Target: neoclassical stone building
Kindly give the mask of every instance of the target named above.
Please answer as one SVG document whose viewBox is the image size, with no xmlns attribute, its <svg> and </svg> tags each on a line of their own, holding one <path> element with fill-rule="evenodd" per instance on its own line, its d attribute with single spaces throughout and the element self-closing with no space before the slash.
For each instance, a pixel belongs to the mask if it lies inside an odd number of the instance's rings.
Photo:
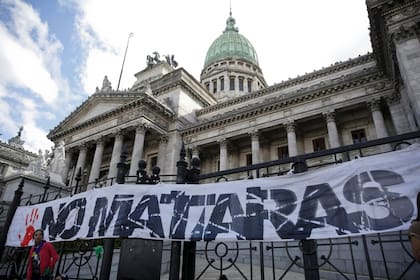
<svg viewBox="0 0 420 280">
<path fill-rule="evenodd" d="M 130 166 L 129 175 L 135 175 L 138 160 L 147 159 L 149 169 L 156 164 L 161 168 L 161 174 L 175 174 L 182 141 L 186 144 L 191 156 L 200 157 L 202 173 L 228 169 L 350 144 L 418 130 L 420 122 L 420 1 L 367 0 L 373 52 L 342 62 L 321 69 L 278 84 L 267 85 L 258 62 L 257 52 L 246 38 L 238 32 L 234 18 L 230 15 L 227 20 L 225 30 L 209 47 L 199 82 L 184 68 L 175 68 L 171 60 L 149 60 L 146 68 L 135 74 L 136 81 L 130 90 L 114 91 L 106 77 L 102 86 L 49 133 L 47 137 L 56 143 L 64 139 L 66 149 L 67 181 L 73 182 L 75 170 L 82 170 L 84 183 L 116 176 L 116 168 L 122 149 L 126 147 Z M 329 161 L 333 158 L 325 158 L 317 161 Z"/>
</svg>

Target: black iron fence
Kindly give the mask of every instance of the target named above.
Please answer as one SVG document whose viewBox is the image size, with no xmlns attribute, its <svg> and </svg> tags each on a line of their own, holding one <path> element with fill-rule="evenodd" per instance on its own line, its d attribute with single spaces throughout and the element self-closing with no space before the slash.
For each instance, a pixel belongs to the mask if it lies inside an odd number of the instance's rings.
<svg viewBox="0 0 420 280">
<path fill-rule="evenodd" d="M 178 279 L 272 279 L 331 279 L 389 279 L 418 279 L 420 268 L 413 258 L 405 232 L 394 232 L 383 234 L 366 235 L 337 239 L 289 241 L 285 242 L 186 242 L 174 241 L 170 243 L 158 241 L 154 243 L 142 241 L 137 242 L 124 239 L 107 239 L 53 243 L 61 256 L 56 266 L 56 272 L 65 273 L 72 279 L 114 279 L 124 263 L 120 253 L 129 251 L 133 248 L 148 248 L 150 255 L 157 249 L 162 250 L 156 257 L 165 263 L 159 263 L 159 274 L 161 278 L 173 280 Z M 331 164 L 338 164 L 343 161 L 402 148 L 415 142 L 420 138 L 420 131 L 409 133 L 302 155 L 212 173 L 200 174 L 199 159 L 192 158 L 189 168 L 185 160 L 186 152 L 182 146 L 176 175 L 160 175 L 157 167 L 149 176 L 145 170 L 145 164 L 139 164 L 138 176 L 126 176 L 128 166 L 125 162 L 126 156 L 123 151 L 117 177 L 101 181 L 97 180 L 82 187 L 80 172 L 75 178 L 74 186 L 61 190 L 50 191 L 48 179 L 45 184 L 43 194 L 21 198 L 24 182 L 22 181 L 11 204 L 0 208 L 0 218 L 3 217 L 4 227 L 0 235 L 0 253 L 2 260 L 0 267 L 0 278 L 13 279 L 20 279 L 25 277 L 28 249 L 4 247 L 8 229 L 17 206 L 35 204 L 73 195 L 87 189 L 89 185 L 97 188 L 109 186 L 115 182 L 120 183 L 155 184 L 161 181 L 175 182 L 179 184 L 187 183 L 214 182 L 280 175 L 289 171 L 291 166 L 293 172 L 304 172 L 308 169 Z M 133 279 L 155 279 L 139 277 L 139 267 L 133 267 Z"/>
</svg>

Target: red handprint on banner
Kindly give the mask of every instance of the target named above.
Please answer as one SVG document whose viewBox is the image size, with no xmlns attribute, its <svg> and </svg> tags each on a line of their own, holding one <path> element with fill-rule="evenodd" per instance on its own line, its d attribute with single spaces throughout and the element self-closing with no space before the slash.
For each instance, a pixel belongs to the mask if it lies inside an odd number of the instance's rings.
<svg viewBox="0 0 420 280">
<path fill-rule="evenodd" d="M 26 230 L 25 234 L 22 239 L 22 237 L 21 234 L 18 234 L 18 237 L 21 242 L 20 246 L 24 247 L 28 246 L 33 237 L 33 232 L 34 234 L 35 230 L 34 226 L 33 226 L 38 219 L 39 217 L 37 208 L 33 208 L 30 215 L 29 212 L 26 216 L 25 224 L 26 228 Z"/>
</svg>

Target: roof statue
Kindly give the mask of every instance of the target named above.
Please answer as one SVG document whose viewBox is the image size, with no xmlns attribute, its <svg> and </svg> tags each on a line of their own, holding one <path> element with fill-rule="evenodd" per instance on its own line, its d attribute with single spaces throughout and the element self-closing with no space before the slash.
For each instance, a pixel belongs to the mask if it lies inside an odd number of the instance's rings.
<svg viewBox="0 0 420 280">
<path fill-rule="evenodd" d="M 39 149 L 37 158 L 30 162 L 24 173 L 33 175 L 44 178 L 46 175 L 45 169 L 46 165 L 45 155 L 43 154 L 41 149 Z"/>
<path fill-rule="evenodd" d="M 41 149 L 38 150 L 38 155 L 35 159 L 30 162 L 28 166 L 23 172 L 25 174 L 30 174 L 39 177 L 43 178 L 50 177 L 51 181 L 57 183 L 64 183 L 63 177 L 65 170 L 65 154 L 64 141 L 60 141 L 60 143 L 53 148 L 52 147 L 52 151 L 45 149 L 43 153 Z M 15 174 L 20 172 L 14 171 Z"/>
<path fill-rule="evenodd" d="M 160 62 L 161 61 L 160 58 L 160 54 L 156 51 L 151 54 L 153 55 L 147 55 L 146 59 L 147 61 L 147 66 L 150 67 L 154 64 L 156 64 Z"/>
<path fill-rule="evenodd" d="M 8 144 L 14 147 L 18 148 L 23 149 L 23 146 L 24 142 L 21 138 L 22 132 L 24 128 L 25 127 L 21 126 L 20 127 L 16 136 L 13 137 L 8 140 Z"/>
<path fill-rule="evenodd" d="M 174 55 L 171 55 L 167 54 L 169 55 L 164 55 L 165 58 L 167 63 L 175 68 L 179 65 L 178 64 L 176 60 L 175 62 Z"/>
<path fill-rule="evenodd" d="M 101 91 L 104 92 L 111 92 L 112 90 L 111 82 L 108 79 L 107 75 L 105 75 L 103 82 Z"/>
</svg>

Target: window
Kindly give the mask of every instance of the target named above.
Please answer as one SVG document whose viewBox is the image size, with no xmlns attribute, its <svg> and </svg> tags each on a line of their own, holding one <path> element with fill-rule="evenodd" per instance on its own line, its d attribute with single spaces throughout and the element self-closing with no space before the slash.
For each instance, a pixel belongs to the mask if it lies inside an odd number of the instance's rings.
<svg viewBox="0 0 420 280">
<path fill-rule="evenodd" d="M 326 149 L 325 142 L 324 138 L 316 138 L 318 139 L 313 139 L 312 142 L 313 142 L 313 146 L 314 152 L 315 152 L 319 151 L 324 150 Z"/>
<path fill-rule="evenodd" d="M 157 156 L 152 156 L 150 160 L 150 163 L 152 168 L 157 165 Z"/>
<path fill-rule="evenodd" d="M 206 84 L 205 82 L 205 86 L 208 91 L 210 90 L 210 87 L 209 89 L 210 85 L 208 81 Z"/>
<path fill-rule="evenodd" d="M 230 88 L 231 92 L 233 90 L 235 90 L 235 78 L 234 77 L 230 77 Z"/>
<path fill-rule="evenodd" d="M 213 93 L 216 93 L 217 89 L 217 82 L 215 79 L 213 82 Z"/>
<path fill-rule="evenodd" d="M 278 147 L 278 159 L 282 159 L 287 158 L 289 157 L 288 150 L 288 146 L 281 146 L 283 147 Z"/>
<path fill-rule="evenodd" d="M 239 91 L 244 91 L 244 79 L 243 78 L 239 78 Z"/>
<path fill-rule="evenodd" d="M 246 154 L 246 163 L 247 167 L 248 165 L 252 165 L 252 154 Z"/>
<path fill-rule="evenodd" d="M 224 91 L 224 78 L 220 78 L 220 91 Z"/>
<path fill-rule="evenodd" d="M 362 143 L 367 141 L 365 131 L 364 129 L 361 129 L 352 131 L 351 132 L 353 142 L 353 144 Z"/>
<path fill-rule="evenodd" d="M 247 80 L 248 92 L 251 92 L 252 86 L 252 80 L 250 79 Z"/>
</svg>

